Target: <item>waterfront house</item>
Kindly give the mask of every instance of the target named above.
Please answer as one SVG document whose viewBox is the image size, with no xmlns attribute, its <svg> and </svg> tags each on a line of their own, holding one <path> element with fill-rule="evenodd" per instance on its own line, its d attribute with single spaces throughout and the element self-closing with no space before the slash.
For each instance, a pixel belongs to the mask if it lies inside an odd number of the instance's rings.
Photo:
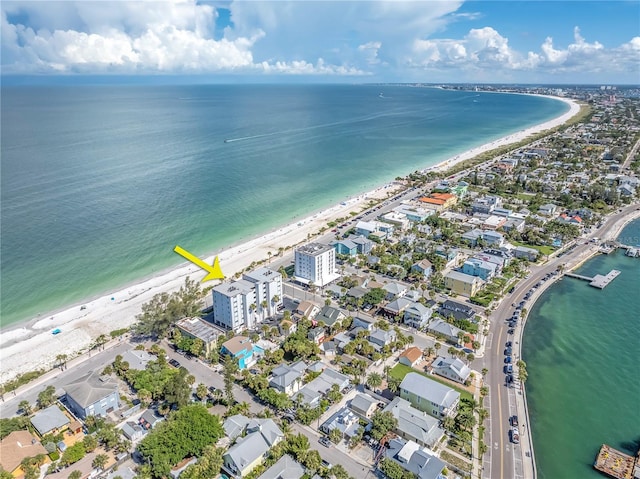
<svg viewBox="0 0 640 479">
<path fill-rule="evenodd" d="M 55 404 L 37 412 L 31 417 L 30 422 L 41 437 L 47 434 L 57 434 L 67 429 L 70 423 L 69 417 L 62 412 L 57 404 Z"/>
<path fill-rule="evenodd" d="M 482 280 L 477 276 L 473 276 L 457 271 L 449 271 L 444 277 L 445 287 L 449 289 L 453 292 L 468 297 L 475 296 L 484 284 Z"/>
<path fill-rule="evenodd" d="M 439 419 L 449 416 L 454 416 L 460 399 L 460 393 L 451 388 L 418 373 L 408 373 L 402 381 L 400 387 L 400 397 L 408 401 L 417 409 Z"/>
<path fill-rule="evenodd" d="M 423 359 L 423 355 L 422 351 L 417 347 L 413 346 L 408 348 L 400 354 L 398 359 L 399 363 L 412 367 L 416 367 Z"/>
<path fill-rule="evenodd" d="M 77 380 L 66 385 L 64 388 L 69 409 L 79 418 L 84 419 L 88 416 L 103 416 L 120 408 L 119 397 L 118 384 L 106 376 L 102 376 L 96 371 L 91 371 Z"/>
<path fill-rule="evenodd" d="M 144 350 L 131 349 L 122 353 L 122 363 L 126 362 L 129 366 L 129 370 L 144 370 L 149 362 L 156 360 L 157 358 L 153 355 Z"/>
<path fill-rule="evenodd" d="M 439 357 L 432 363 L 431 370 L 433 373 L 463 384 L 467 381 L 471 373 L 470 369 L 463 361 L 458 358 L 449 358 Z"/>
<path fill-rule="evenodd" d="M 333 246 L 336 251 L 336 253 L 340 255 L 355 256 L 358 254 L 357 246 L 354 242 L 349 239 L 342 239 L 340 240 L 336 240 L 329 242 L 330 246 Z"/>
<path fill-rule="evenodd" d="M 406 400 L 400 397 L 396 397 L 384 408 L 384 412 L 389 412 L 396 418 L 398 422 L 394 432 L 404 439 L 414 441 L 423 446 L 432 447 L 439 442 L 445 432 L 440 426 L 440 420 L 433 417 L 415 408 Z"/>
<path fill-rule="evenodd" d="M 248 368 L 254 364 L 257 360 L 256 356 L 254 353 L 254 346 L 249 337 L 243 336 L 235 336 L 222 344 L 220 353 L 224 356 L 230 355 L 236 360 L 240 370 Z"/>
<path fill-rule="evenodd" d="M 539 253 L 540 252 L 536 249 L 523 246 L 517 246 L 513 251 L 514 257 L 527 259 L 529 261 L 533 262 L 537 260 Z"/>
<path fill-rule="evenodd" d="M 210 323 L 198 317 L 191 318 L 184 318 L 176 322 L 175 325 L 179 330 L 183 336 L 193 339 L 200 339 L 203 344 L 203 352 L 207 357 L 217 346 L 218 338 L 226 333 L 224 330 L 214 326 Z"/>
</svg>

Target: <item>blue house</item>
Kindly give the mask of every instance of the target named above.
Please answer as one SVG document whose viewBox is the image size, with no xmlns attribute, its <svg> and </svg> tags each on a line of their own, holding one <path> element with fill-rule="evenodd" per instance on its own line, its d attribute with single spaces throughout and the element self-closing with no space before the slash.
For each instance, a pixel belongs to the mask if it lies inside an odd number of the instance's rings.
<svg viewBox="0 0 640 479">
<path fill-rule="evenodd" d="M 343 255 L 354 256 L 358 253 L 357 245 L 352 241 L 348 239 L 341 240 L 335 240 L 330 242 L 330 246 L 333 246 L 337 254 Z"/>
<path fill-rule="evenodd" d="M 494 277 L 496 273 L 497 266 L 495 263 L 491 263 L 478 258 L 470 258 L 464 262 L 462 269 L 463 273 L 473 276 L 477 276 L 486 281 Z"/>
<path fill-rule="evenodd" d="M 105 416 L 109 413 L 119 409 L 119 396 L 117 383 L 105 377 L 100 376 L 98 372 L 92 371 L 73 382 L 64 386 L 67 402 L 72 412 L 79 418 L 84 419 L 88 416 Z"/>
<path fill-rule="evenodd" d="M 422 275 L 424 279 L 427 279 L 431 274 L 433 270 L 432 264 L 428 259 L 424 259 L 420 261 L 415 263 L 411 267 L 411 271 Z"/>
<path fill-rule="evenodd" d="M 250 367 L 257 362 L 256 352 L 256 348 L 248 337 L 244 336 L 236 336 L 223 343 L 221 350 L 221 354 L 225 356 L 230 355 L 237 360 L 239 369 L 242 370 Z"/>
</svg>

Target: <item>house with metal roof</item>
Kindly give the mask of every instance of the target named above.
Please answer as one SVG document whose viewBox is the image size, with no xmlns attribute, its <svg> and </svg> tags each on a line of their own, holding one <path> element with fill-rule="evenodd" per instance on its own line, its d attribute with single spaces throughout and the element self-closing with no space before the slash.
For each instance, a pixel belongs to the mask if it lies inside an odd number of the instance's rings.
<svg viewBox="0 0 640 479">
<path fill-rule="evenodd" d="M 251 472 L 256 466 L 262 462 L 267 455 L 271 447 L 280 442 L 284 439 L 284 435 L 272 419 L 251 419 L 246 427 L 246 435 L 237 440 L 235 444 L 229 448 L 223 456 L 223 471 L 235 478 L 242 478 Z"/>
<path fill-rule="evenodd" d="M 463 384 L 467 381 L 471 373 L 471 369 L 461 360 L 458 358 L 450 358 L 438 357 L 432 364 L 432 371 L 433 373 Z"/>
<path fill-rule="evenodd" d="M 460 399 L 460 395 L 457 391 L 429 378 L 417 373 L 408 373 L 400 384 L 400 397 L 407 400 L 416 408 L 430 415 L 439 419 L 448 416 L 454 415 Z"/>
<path fill-rule="evenodd" d="M 199 339 L 203 342 L 204 348 L 203 347 L 204 353 L 208 356 L 212 350 L 217 347 L 218 338 L 226 333 L 223 329 L 216 327 L 212 324 L 198 317 L 192 318 L 184 318 L 176 322 L 175 325 L 180 331 L 182 335 L 194 339 Z"/>
<path fill-rule="evenodd" d="M 382 289 L 384 289 L 386 293 L 386 299 L 390 301 L 391 300 L 404 296 L 408 290 L 406 286 L 400 283 L 395 282 L 391 282 L 384 285 Z"/>
<path fill-rule="evenodd" d="M 330 327 L 340 323 L 347 316 L 344 312 L 338 308 L 329 305 L 325 305 L 320 311 L 318 315 L 314 318 L 318 323 L 322 322 L 325 326 Z"/>
<path fill-rule="evenodd" d="M 55 434 L 62 431 L 67 428 L 70 423 L 70 419 L 60 409 L 58 405 L 54 404 L 34 414 L 31 418 L 31 422 L 38 433 L 41 436 L 51 433 Z"/>
<path fill-rule="evenodd" d="M 463 329 L 458 328 L 442 319 L 438 319 L 431 322 L 427 327 L 427 331 L 437 336 L 441 336 L 448 342 L 454 344 L 458 344 L 459 340 L 459 333 L 464 333 Z"/>
<path fill-rule="evenodd" d="M 129 369 L 134 370 L 144 370 L 149 362 L 156 360 L 156 356 L 153 355 L 144 350 L 130 349 L 122 354 L 122 362 L 127 362 L 129 365 Z"/>
<path fill-rule="evenodd" d="M 433 417 L 415 408 L 406 400 L 395 396 L 394 400 L 385 407 L 384 412 L 389 412 L 396 418 L 398 422 L 394 432 L 404 439 L 414 441 L 422 446 L 431 447 L 437 444 L 445 433 L 444 429 L 440 428 L 440 420 Z"/>
<path fill-rule="evenodd" d="M 84 419 L 88 416 L 106 416 L 107 414 L 120 408 L 118 386 L 116 382 L 107 377 L 101 375 L 96 371 L 92 371 L 77 380 L 63 387 L 66 394 L 66 399 L 70 409 L 79 418 Z"/>
<path fill-rule="evenodd" d="M 330 368 L 325 368 L 320 375 L 302 387 L 293 397 L 297 397 L 300 396 L 302 403 L 306 404 L 313 408 L 317 406 L 322 398 L 331 388 L 335 383 L 341 391 L 351 383 L 349 377 L 341 373 Z"/>
<path fill-rule="evenodd" d="M 280 392 L 283 392 L 290 396 L 301 389 L 303 382 L 303 376 L 307 368 L 306 364 L 301 360 L 290 365 L 286 364 L 282 364 L 274 368 L 271 373 L 272 375 L 268 385 Z"/>
<path fill-rule="evenodd" d="M 356 414 L 361 417 L 365 419 L 370 419 L 373 414 L 378 408 L 379 399 L 378 400 L 367 394 L 362 393 L 358 393 L 349 403 L 349 408 Z"/>
<path fill-rule="evenodd" d="M 355 415 L 352 411 L 345 407 L 343 407 L 330 416 L 320 427 L 321 431 L 329 435 L 332 430 L 336 429 L 340 432 L 342 437 L 348 439 L 354 436 L 360 427 L 358 416 Z"/>
<path fill-rule="evenodd" d="M 418 302 L 414 302 L 406 308 L 403 313 L 403 320 L 404 324 L 417 329 L 423 329 L 427 324 L 432 315 L 432 309 L 425 306 Z"/>
<path fill-rule="evenodd" d="M 440 479 L 444 476 L 440 475 L 445 467 L 445 463 L 436 456 L 433 452 L 421 447 L 413 441 L 409 441 L 399 438 L 394 438 L 388 442 L 388 448 L 385 452 L 385 456 L 395 462 L 408 471 L 413 474 L 419 479 Z"/>
<path fill-rule="evenodd" d="M 305 467 L 288 454 L 284 454 L 277 462 L 257 478 L 260 479 L 300 479 L 305 473 Z"/>
</svg>

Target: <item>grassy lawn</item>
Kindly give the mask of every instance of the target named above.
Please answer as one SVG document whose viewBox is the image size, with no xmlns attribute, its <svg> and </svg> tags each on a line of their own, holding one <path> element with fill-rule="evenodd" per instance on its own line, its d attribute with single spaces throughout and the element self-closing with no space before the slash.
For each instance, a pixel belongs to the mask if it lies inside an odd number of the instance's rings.
<svg viewBox="0 0 640 479">
<path fill-rule="evenodd" d="M 420 374 L 426 377 L 431 380 L 438 382 L 451 388 L 455 390 L 461 394 L 461 399 L 473 399 L 472 394 L 465 390 L 457 387 L 445 381 L 440 379 L 433 375 L 428 374 L 417 370 L 403 364 L 398 364 L 392 368 L 390 372 L 389 371 L 390 376 L 398 378 L 399 380 L 403 380 L 408 373 L 413 372 Z"/>
<path fill-rule="evenodd" d="M 538 250 L 541 254 L 547 256 L 556 250 L 554 247 L 545 245 L 543 246 L 531 245 L 520 242 L 515 241 L 511 241 L 512 244 L 516 246 L 523 246 L 531 248 Z"/>
</svg>

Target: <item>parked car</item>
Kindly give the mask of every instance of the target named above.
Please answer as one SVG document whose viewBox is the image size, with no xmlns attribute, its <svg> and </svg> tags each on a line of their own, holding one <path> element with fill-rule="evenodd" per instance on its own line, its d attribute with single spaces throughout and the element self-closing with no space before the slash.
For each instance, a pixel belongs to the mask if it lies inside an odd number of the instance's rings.
<svg viewBox="0 0 640 479">
<path fill-rule="evenodd" d="M 176 368 L 178 368 L 180 367 L 180 363 L 176 360 L 174 359 L 170 359 L 168 362 L 170 365 Z"/>
<path fill-rule="evenodd" d="M 512 346 L 512 342 L 511 341 L 508 341 L 505 343 L 505 347 L 510 348 Z"/>
<path fill-rule="evenodd" d="M 512 362 L 512 358 L 511 356 L 507 356 L 507 358 L 506 356 L 504 362 L 508 364 Z"/>
<path fill-rule="evenodd" d="M 514 415 L 510 417 L 510 423 L 512 427 L 517 427 L 519 423 L 518 420 L 518 416 L 516 415 Z"/>
<path fill-rule="evenodd" d="M 504 350 L 504 355 L 507 356 L 511 356 L 512 354 L 512 348 L 508 347 Z"/>
<path fill-rule="evenodd" d="M 506 383 L 509 384 L 513 383 L 514 379 L 512 374 L 507 374 L 506 379 Z M 506 365 L 505 368 L 506 370 Z"/>
<path fill-rule="evenodd" d="M 512 428 L 510 432 L 511 436 L 511 441 L 515 444 L 519 444 L 519 432 L 517 428 Z"/>
<path fill-rule="evenodd" d="M 325 436 L 321 436 L 323 437 L 320 437 L 318 442 L 324 446 L 328 448 L 331 447 L 332 444 L 329 438 Z"/>
<path fill-rule="evenodd" d="M 507 334 L 513 335 L 515 330 L 512 328 L 511 328 L 507 330 Z"/>
<path fill-rule="evenodd" d="M 322 462 L 322 466 L 328 469 L 331 469 L 333 465 L 324 459 L 322 459 L 321 464 Z"/>
</svg>

